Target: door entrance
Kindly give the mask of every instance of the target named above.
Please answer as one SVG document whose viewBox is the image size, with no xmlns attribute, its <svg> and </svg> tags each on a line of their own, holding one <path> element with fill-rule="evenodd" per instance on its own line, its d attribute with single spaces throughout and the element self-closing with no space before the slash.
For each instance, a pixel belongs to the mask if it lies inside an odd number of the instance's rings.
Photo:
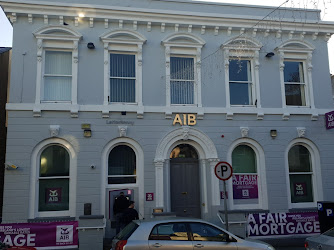
<svg viewBox="0 0 334 250">
<path fill-rule="evenodd" d="M 177 216 L 195 217 L 199 218 L 201 217 L 200 198 L 199 164 L 197 153 L 195 149 L 191 146 L 186 144 L 181 144 L 174 148 L 170 156 L 170 173 L 171 201 L 171 208 L 172 212 L 175 212 Z"/>
</svg>

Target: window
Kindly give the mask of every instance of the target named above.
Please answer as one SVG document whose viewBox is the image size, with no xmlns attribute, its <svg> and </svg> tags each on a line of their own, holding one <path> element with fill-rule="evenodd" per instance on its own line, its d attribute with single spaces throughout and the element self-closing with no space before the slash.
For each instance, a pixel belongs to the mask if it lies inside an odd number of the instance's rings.
<svg viewBox="0 0 334 250">
<path fill-rule="evenodd" d="M 245 60 L 231 59 L 229 65 L 229 78 L 230 100 L 230 105 L 253 105 L 253 98 L 254 94 L 252 93 L 254 88 L 253 87 L 252 79 L 251 64 L 251 60 Z"/>
<path fill-rule="evenodd" d="M 171 104 L 194 104 L 194 58 L 170 57 L 170 68 L 171 66 L 170 73 L 170 78 L 171 100 Z"/>
<path fill-rule="evenodd" d="M 40 157 L 39 182 L 39 201 L 38 212 L 49 211 L 64 211 L 69 210 L 69 178 L 70 164 L 69 155 L 66 149 L 61 146 L 57 145 L 52 145 L 43 150 Z"/>
<path fill-rule="evenodd" d="M 306 105 L 305 98 L 305 86 L 303 64 L 302 62 L 286 61 L 284 61 L 284 77 L 285 91 L 286 105 L 297 106 L 304 106 Z"/>
<path fill-rule="evenodd" d="M 145 37 L 137 32 L 128 30 L 118 30 L 109 32 L 104 33 L 100 38 L 104 44 L 104 94 L 103 110 L 102 110 L 104 117 L 109 117 L 110 110 L 127 111 L 127 105 L 138 105 L 137 115 L 142 115 L 143 104 L 142 97 L 142 69 L 143 59 L 142 55 L 143 45 L 146 41 Z M 120 106 L 116 106 L 119 104 L 124 104 Z M 133 108 L 128 107 L 133 111 Z"/>
<path fill-rule="evenodd" d="M 149 240 L 161 240 L 180 241 L 188 241 L 189 239 L 187 228 L 185 223 L 169 223 L 167 224 L 160 224 L 155 226 L 152 231 L 149 237 Z"/>
<path fill-rule="evenodd" d="M 112 149 L 109 155 L 108 162 L 108 184 L 119 184 L 132 183 L 136 183 L 136 157 L 135 153 L 133 149 L 126 145 L 118 145 Z"/>
<path fill-rule="evenodd" d="M 242 137 L 234 142 L 231 146 L 228 152 L 228 162 L 232 162 L 233 173 L 232 178 L 227 181 L 228 185 L 228 200 L 230 209 L 268 209 L 267 184 L 266 180 L 265 159 L 264 152 L 261 146 L 255 141 L 249 138 Z"/>
<path fill-rule="evenodd" d="M 313 186 L 312 182 L 313 174 L 311 162 L 311 157 L 310 153 L 307 148 L 301 145 L 295 145 L 290 149 L 288 155 L 289 173 L 291 200 L 292 203 L 307 202 L 314 202 L 313 193 Z"/>
<path fill-rule="evenodd" d="M 135 88 L 136 78 L 135 59 L 135 55 L 123 54 L 117 54 L 111 53 L 110 56 L 110 102 L 122 102 L 135 103 Z"/>
<path fill-rule="evenodd" d="M 289 200 L 289 208 L 313 208 L 317 206 L 316 202 L 323 199 L 321 174 L 320 165 L 320 156 L 317 147 L 308 140 L 302 138 L 298 138 L 291 142 L 286 151 L 287 177 L 287 188 Z"/>
<path fill-rule="evenodd" d="M 44 81 L 44 92 L 43 101 L 71 101 L 72 76 L 72 52 L 56 51 L 45 51 Z"/>
<path fill-rule="evenodd" d="M 312 80 L 312 55 L 314 47 L 310 45 L 303 41 L 290 40 L 280 45 L 277 49 L 280 56 L 280 75 L 281 81 L 282 101 L 283 107 L 309 107 L 314 108 L 314 104 Z"/>
<path fill-rule="evenodd" d="M 262 46 L 259 42 L 247 37 L 238 37 L 230 40 L 221 46 L 224 50 L 225 72 L 226 105 L 226 107 L 237 106 L 254 106 L 261 108 L 259 78 L 259 51 Z"/>
<path fill-rule="evenodd" d="M 190 34 L 185 34 L 180 33 L 167 36 L 162 42 L 165 47 L 165 52 L 166 56 L 165 60 L 166 66 L 166 107 L 181 105 L 190 105 L 202 107 L 201 92 L 201 49 L 205 43 L 202 39 Z"/>
<path fill-rule="evenodd" d="M 227 234 L 221 230 L 217 228 L 207 224 L 201 223 L 189 223 L 190 227 L 193 237 L 194 241 L 204 241 L 223 242 L 228 242 L 229 238 Z"/>
<path fill-rule="evenodd" d="M 233 150 L 232 157 L 233 175 L 232 179 L 233 193 L 233 198 L 234 204 L 258 204 L 259 195 L 258 184 L 258 178 L 256 156 L 254 150 L 250 147 L 246 145 L 239 145 Z"/>
<path fill-rule="evenodd" d="M 82 36 L 79 32 L 73 30 L 67 27 L 59 26 L 49 26 L 38 29 L 34 34 L 37 40 L 37 67 L 36 90 L 36 95 L 34 113 L 40 113 L 41 106 L 40 103 L 63 103 L 72 104 L 72 106 L 64 106 L 64 109 L 69 109 L 73 114 L 77 113 L 77 85 L 78 63 L 78 44 Z"/>
</svg>

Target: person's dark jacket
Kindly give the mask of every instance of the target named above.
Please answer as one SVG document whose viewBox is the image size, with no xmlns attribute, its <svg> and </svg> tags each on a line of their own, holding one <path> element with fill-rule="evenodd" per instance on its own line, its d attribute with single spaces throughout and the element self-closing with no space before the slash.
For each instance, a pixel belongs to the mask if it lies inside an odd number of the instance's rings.
<svg viewBox="0 0 334 250">
<path fill-rule="evenodd" d="M 119 213 L 122 213 L 127 207 L 128 209 L 129 203 L 129 202 L 127 198 L 123 195 L 119 195 L 121 196 L 118 196 L 115 200 L 113 207 L 113 211 L 115 215 Z"/>
<path fill-rule="evenodd" d="M 139 219 L 138 212 L 137 213 L 136 209 L 132 208 L 128 208 L 123 211 L 122 221 L 124 224 L 125 225 L 129 224 L 132 220 L 136 220 Z"/>
</svg>

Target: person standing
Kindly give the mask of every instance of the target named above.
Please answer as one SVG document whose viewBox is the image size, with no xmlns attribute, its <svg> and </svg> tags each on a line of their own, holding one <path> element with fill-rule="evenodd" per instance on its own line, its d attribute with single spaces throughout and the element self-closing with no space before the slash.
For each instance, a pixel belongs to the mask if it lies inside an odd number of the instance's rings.
<svg viewBox="0 0 334 250">
<path fill-rule="evenodd" d="M 128 208 L 123 211 L 122 224 L 122 228 L 124 228 L 126 226 L 133 220 L 139 219 L 138 213 L 136 209 L 135 208 L 135 202 L 130 200 Z"/>
<path fill-rule="evenodd" d="M 115 199 L 113 207 L 113 211 L 115 216 L 116 222 L 116 235 L 120 232 L 122 220 L 124 210 L 128 208 L 129 204 L 129 201 L 127 197 L 125 197 L 124 192 L 120 192 L 120 195 Z"/>
</svg>

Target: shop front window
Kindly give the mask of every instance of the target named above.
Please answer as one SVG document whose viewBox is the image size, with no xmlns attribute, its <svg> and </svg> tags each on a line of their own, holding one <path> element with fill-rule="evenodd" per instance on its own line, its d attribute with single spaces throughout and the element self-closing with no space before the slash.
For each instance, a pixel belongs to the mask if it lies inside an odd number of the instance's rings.
<svg viewBox="0 0 334 250">
<path fill-rule="evenodd" d="M 117 184 L 136 183 L 136 157 L 135 153 L 131 147 L 124 145 L 119 145 L 112 149 L 109 155 L 108 162 L 108 184 Z"/>
<path fill-rule="evenodd" d="M 66 149 L 61 146 L 56 145 L 52 145 L 43 150 L 40 157 L 39 186 L 39 203 L 38 210 L 39 212 L 52 211 L 62 211 L 69 210 L 69 184 L 70 180 L 69 176 L 70 172 L 70 163 L 69 154 Z"/>
<path fill-rule="evenodd" d="M 233 197 L 233 202 L 235 205 L 252 204 L 258 204 L 259 202 L 258 177 L 256 155 L 253 149 L 246 145 L 239 145 L 233 150 L 232 157 L 233 177 L 232 175 Z"/>
<path fill-rule="evenodd" d="M 301 145 L 295 145 L 290 149 L 288 154 L 289 170 L 290 189 L 291 197 L 291 203 L 314 202 L 313 195 L 313 187 L 312 182 L 313 174 L 311 162 L 311 156 L 309 150 L 305 147 Z"/>
</svg>

